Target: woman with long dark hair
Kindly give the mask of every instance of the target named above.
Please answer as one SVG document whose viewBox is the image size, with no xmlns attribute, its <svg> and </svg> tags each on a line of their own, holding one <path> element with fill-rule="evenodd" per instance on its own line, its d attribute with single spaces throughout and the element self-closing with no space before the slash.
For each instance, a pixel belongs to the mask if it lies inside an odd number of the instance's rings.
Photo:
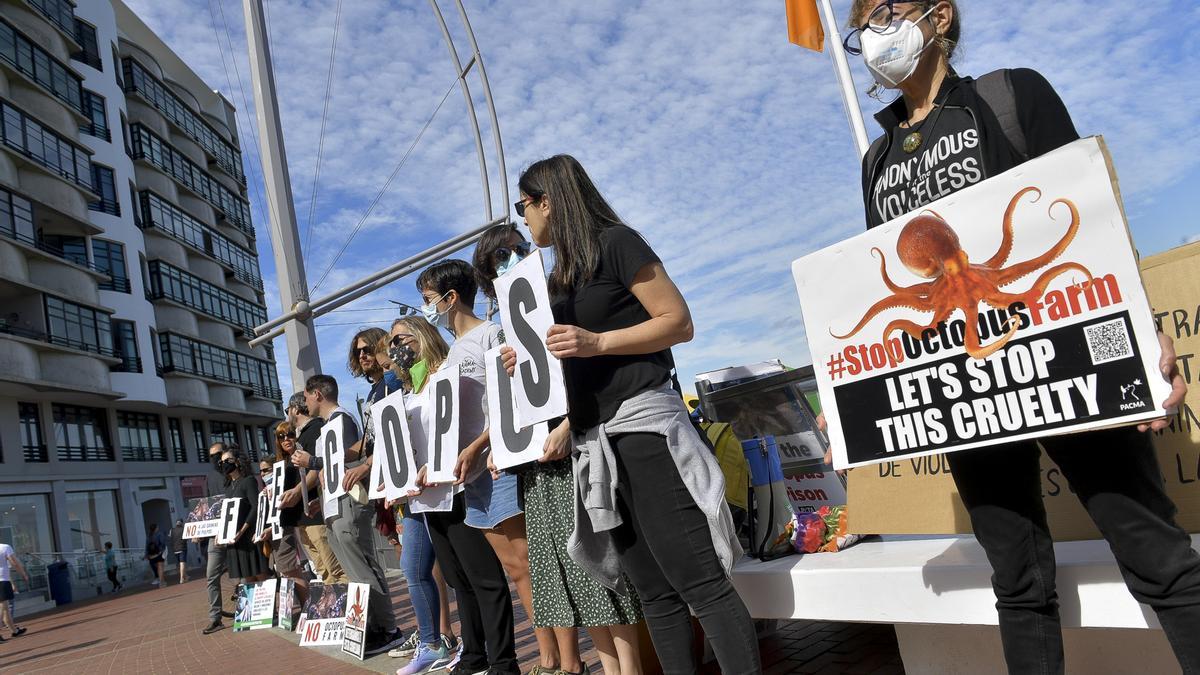
<svg viewBox="0 0 1200 675">
<path fill-rule="evenodd" d="M 596 580 L 614 591 L 623 588 L 622 570 L 638 591 L 658 657 L 667 673 L 695 672 L 690 612 L 698 617 L 724 673 L 756 673 L 760 670 L 756 634 L 748 613 L 729 577 L 741 551 L 724 497 L 724 480 L 714 456 L 692 426 L 681 397 L 672 386 L 672 346 L 692 339 L 694 329 L 686 302 L 647 242 L 617 216 L 576 159 L 565 154 L 535 162 L 521 175 L 517 212 L 524 217 L 537 246 L 554 246 L 555 264 L 548 280 L 555 321 L 546 343 L 551 354 L 562 360 L 569 403 L 569 424 L 573 444 L 577 519 L 568 547 L 572 558 Z M 506 366 L 515 366 L 515 353 L 506 349 Z"/>
<path fill-rule="evenodd" d="M 257 513 L 259 487 L 246 456 L 239 451 L 226 450 L 222 455 L 218 466 L 225 479 L 225 498 L 241 498 L 241 503 L 234 542 L 225 546 L 229 578 L 240 579 L 245 583 L 255 583 L 266 579 L 270 574 L 269 562 L 253 539 Z"/>
<path fill-rule="evenodd" d="M 993 446 L 948 454 L 951 471 L 978 540 L 993 567 L 1001 639 L 1009 671 L 1023 673 L 1061 673 L 1065 666 L 1055 581 L 1056 563 L 1041 492 L 1039 443 L 1055 461 L 1111 546 L 1132 595 L 1153 608 L 1185 672 L 1200 672 L 1200 558 L 1188 536 L 1174 521 L 1175 507 L 1164 490 L 1157 458 L 1147 434 L 1129 426 Z M 1071 117 L 1055 90 L 1039 73 L 1028 69 L 999 70 L 976 79 L 959 75 L 950 64 L 961 35 L 961 17 L 955 0 L 854 0 L 846 49 L 863 57 L 879 88 L 899 90 L 900 96 L 875 116 L 884 131 L 863 160 L 862 187 L 868 228 L 877 226 L 973 183 L 1001 173 L 1079 138 Z M 1164 408 L 1180 404 L 1186 391 L 1171 341 L 1160 333 L 1162 373 L 1174 386 Z M 952 136 L 949 155 L 923 152 Z M 947 171 L 958 173 L 965 181 L 933 180 Z M 1141 430 L 1165 428 L 1166 419 L 1142 426 Z"/>
<path fill-rule="evenodd" d="M 643 619 L 636 591 L 623 596 L 606 588 L 594 580 L 568 556 L 567 543 L 574 526 L 574 496 L 569 422 L 550 423 L 551 435 L 538 462 L 516 468 L 527 517 L 528 560 L 532 591 L 531 618 L 536 631 L 551 631 L 545 642 L 555 647 L 554 653 L 542 648 L 543 666 L 554 667 L 565 673 L 586 672 L 578 650 L 578 627 L 586 627 L 600 657 L 604 672 L 634 675 L 641 672 L 636 625 Z M 533 249 L 514 224 L 500 224 L 485 231 L 477 244 L 472 260 L 481 290 L 494 306 L 496 298 L 493 281 L 508 271 Z"/>
</svg>

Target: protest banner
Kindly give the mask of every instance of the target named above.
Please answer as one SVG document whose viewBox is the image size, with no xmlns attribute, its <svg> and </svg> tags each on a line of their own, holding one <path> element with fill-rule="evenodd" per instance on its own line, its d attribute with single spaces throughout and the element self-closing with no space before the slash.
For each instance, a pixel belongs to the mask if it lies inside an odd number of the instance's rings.
<svg viewBox="0 0 1200 675">
<path fill-rule="evenodd" d="M 1200 532 L 1200 391 L 1200 371 L 1195 355 L 1200 354 L 1200 241 L 1142 260 L 1142 275 L 1158 326 L 1174 340 L 1178 366 L 1189 386 L 1187 397 L 1164 431 L 1151 433 L 1167 492 L 1178 508 L 1177 523 L 1190 533 Z M 923 458 L 890 462 L 851 471 L 848 476 L 848 515 L 851 532 L 894 534 L 971 534 L 971 522 L 960 500 L 944 454 Z M 1101 536 L 1057 466 L 1043 453 L 1041 473 L 1042 494 L 1052 535 L 1058 541 L 1095 539 Z"/>
<path fill-rule="evenodd" d="M 343 634 L 342 651 L 361 660 L 365 657 L 366 624 L 368 612 L 370 586 L 366 583 L 352 582 L 349 586 L 347 594 L 348 604 L 345 615 L 345 625 Z"/>
<path fill-rule="evenodd" d="M 314 583 L 309 586 L 309 597 L 304 607 L 303 622 L 300 628 L 300 646 L 341 646 L 343 642 L 347 594 L 347 584 L 328 584 Z"/>
<path fill-rule="evenodd" d="M 264 581 L 252 584 L 242 584 L 238 587 L 237 606 L 234 619 L 234 632 L 271 628 L 274 624 L 274 619 L 277 579 L 269 579 Z"/>
<path fill-rule="evenodd" d="M 188 514 L 184 526 L 184 539 L 207 539 L 215 536 L 219 533 L 221 521 L 220 516 L 223 497 L 202 497 L 188 501 Z"/>
<path fill-rule="evenodd" d="M 399 499 L 407 495 L 408 491 L 416 489 L 416 471 L 411 470 L 415 463 L 408 414 L 405 405 L 405 393 L 399 389 L 371 406 L 371 415 L 376 441 L 369 498 Z"/>
<path fill-rule="evenodd" d="M 517 352 L 515 397 L 517 402 L 519 429 L 565 415 L 569 411 L 561 362 L 550 353 L 546 345 L 547 334 L 554 323 L 541 252 L 537 249 L 494 282 L 502 325 L 507 339 Z"/>
<path fill-rule="evenodd" d="M 1158 340 L 1102 138 L 1080 140 L 932 203 L 925 208 L 794 262 L 793 269 L 837 468 L 922 457 L 1024 439 L 1134 423 L 1157 417 L 1170 389 L 1157 370 Z M 863 273 L 878 264 L 878 274 Z"/>
<path fill-rule="evenodd" d="M 279 588 L 277 610 L 277 623 L 279 627 L 287 631 L 291 632 L 294 627 L 295 597 L 295 580 L 285 577 L 279 580 Z"/>
<path fill-rule="evenodd" d="M 459 408 L 460 376 L 456 369 L 451 368 L 440 372 L 429 378 L 426 387 L 429 391 L 432 416 L 429 441 L 430 449 L 427 476 L 427 482 L 453 482 L 456 478 L 454 471 L 460 449 L 460 419 Z"/>
<path fill-rule="evenodd" d="M 549 435 L 548 424 L 541 422 L 529 425 L 522 429 L 517 420 L 516 403 L 513 394 L 513 378 L 509 376 L 503 366 L 500 346 L 485 353 L 485 361 L 491 449 L 493 464 L 500 469 L 506 469 L 523 464 L 536 461 L 543 456 L 545 443 Z"/>
<path fill-rule="evenodd" d="M 322 455 L 324 483 L 323 515 L 326 520 L 338 515 L 337 500 L 346 493 L 343 483 L 345 460 L 344 420 L 338 414 L 321 428 L 319 451 Z"/>
<path fill-rule="evenodd" d="M 217 543 L 227 545 L 233 543 L 239 527 L 238 521 L 244 506 L 241 498 L 230 498 L 222 500 L 219 528 L 217 536 Z"/>
</svg>

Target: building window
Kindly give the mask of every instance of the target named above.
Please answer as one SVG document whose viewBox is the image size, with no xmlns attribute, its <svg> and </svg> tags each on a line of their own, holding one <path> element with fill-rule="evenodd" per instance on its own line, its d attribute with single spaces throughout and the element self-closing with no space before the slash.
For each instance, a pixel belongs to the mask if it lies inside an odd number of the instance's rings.
<svg viewBox="0 0 1200 675">
<path fill-rule="evenodd" d="M 53 520 L 46 494 L 19 494 L 0 496 L 0 543 L 8 544 L 21 554 L 40 553 L 49 553 L 56 550 L 51 528 Z"/>
<path fill-rule="evenodd" d="M 236 277 L 262 292 L 263 286 L 256 255 L 253 251 L 240 246 L 224 235 L 202 223 L 150 191 L 144 190 L 139 193 L 137 214 L 138 226 L 142 228 L 157 228 L 179 241 L 205 253 L 233 271 Z"/>
<path fill-rule="evenodd" d="M 93 261 L 96 268 L 110 276 L 110 280 L 98 283 L 100 289 L 129 293 L 131 289 L 125 255 L 124 245 L 120 243 L 101 239 L 92 239 Z"/>
<path fill-rule="evenodd" d="M 9 63 L 11 67 L 22 73 L 67 105 L 76 111 L 86 113 L 86 108 L 83 102 L 82 79 L 69 69 L 67 64 L 60 61 L 7 21 L 0 19 L 0 58 Z"/>
<path fill-rule="evenodd" d="M 245 447 L 247 457 L 251 462 L 256 464 L 259 460 L 259 453 L 257 444 L 255 443 L 253 426 L 244 426 L 244 433 L 246 442 Z M 254 469 L 258 469 L 255 465 Z"/>
<path fill-rule="evenodd" d="M 96 31 L 95 27 L 76 18 L 75 23 L 75 30 L 76 40 L 81 46 L 81 50 L 71 55 L 72 58 L 87 64 L 98 70 L 103 70 L 103 66 L 99 51 Z"/>
<path fill-rule="evenodd" d="M 236 351 L 199 341 L 173 333 L 159 333 L 158 340 L 164 373 L 176 372 L 199 376 L 245 387 L 256 395 L 273 400 L 282 399 L 274 363 Z"/>
<path fill-rule="evenodd" d="M 31 202 L 4 189 L 0 189 L 0 235 L 19 241 L 28 245 L 37 246 L 38 242 L 33 221 L 32 208 Z"/>
<path fill-rule="evenodd" d="M 90 151 L 50 129 L 7 101 L 0 100 L 3 123 L 0 127 L 0 137 L 6 145 L 50 171 L 89 190 L 92 186 L 90 167 Z"/>
<path fill-rule="evenodd" d="M 114 461 L 114 456 L 110 442 L 105 410 L 93 408 L 60 404 L 53 404 L 52 408 L 58 461 Z"/>
<path fill-rule="evenodd" d="M 67 549 L 74 552 L 93 551 L 103 551 L 106 542 L 111 542 L 115 548 L 121 548 L 123 543 L 119 521 L 116 495 L 114 491 L 103 490 L 99 491 L 71 492 L 66 493 L 67 518 L 69 525 L 70 542 Z"/>
<path fill-rule="evenodd" d="M 88 90 L 83 91 L 83 112 L 90 119 L 89 123 L 80 126 L 80 132 L 89 135 L 111 142 L 111 134 L 108 123 L 104 97 Z"/>
<path fill-rule="evenodd" d="M 192 420 L 193 439 L 197 452 L 197 462 L 205 464 L 208 460 L 208 455 L 207 450 L 209 446 L 205 436 L 202 421 L 198 420 Z"/>
<path fill-rule="evenodd" d="M 106 166 L 93 163 L 91 167 L 93 191 L 101 197 L 97 200 L 89 202 L 89 209 L 120 216 L 120 208 L 115 187 L 114 173 L 112 169 Z"/>
<path fill-rule="evenodd" d="M 45 295 L 45 301 L 47 328 L 49 342 L 106 356 L 114 356 L 110 315 L 88 307 L 69 302 L 53 296 Z"/>
<path fill-rule="evenodd" d="M 162 261 L 152 259 L 147 266 L 149 278 L 148 295 L 153 299 L 169 299 L 217 319 L 239 326 L 248 337 L 253 335 L 254 327 L 267 321 L 267 313 L 264 307 Z"/>
<path fill-rule="evenodd" d="M 119 442 L 122 448 L 122 456 L 125 461 L 166 461 L 167 457 L 163 442 L 158 416 L 152 414 L 118 411 Z"/>
<path fill-rule="evenodd" d="M 90 267 L 87 252 L 87 241 L 84 237 L 69 235 L 41 234 L 40 239 L 42 246 L 58 256 L 81 266 Z"/>
<path fill-rule="evenodd" d="M 259 430 L 262 441 L 262 446 L 264 457 L 271 459 L 273 458 L 275 445 L 271 428 L 267 427 L 259 427 Z"/>
<path fill-rule="evenodd" d="M 37 403 L 19 402 L 18 407 L 20 428 L 25 462 L 48 462 L 48 455 L 46 445 L 44 444 L 39 409 Z"/>
<path fill-rule="evenodd" d="M 112 372 L 139 373 L 143 372 L 138 350 L 136 334 L 136 326 L 134 322 L 123 320 L 112 320 L 115 355 L 122 360 L 122 363 L 111 367 Z"/>
<path fill-rule="evenodd" d="M 178 418 L 168 418 L 168 428 L 171 446 L 173 451 L 173 460 L 177 463 L 187 463 L 187 458 L 182 429 L 181 422 Z"/>
<path fill-rule="evenodd" d="M 209 421 L 211 434 L 210 437 L 210 444 L 223 443 L 228 447 L 238 445 L 237 438 L 237 429 L 236 424 L 232 423 L 217 421 Z"/>
</svg>

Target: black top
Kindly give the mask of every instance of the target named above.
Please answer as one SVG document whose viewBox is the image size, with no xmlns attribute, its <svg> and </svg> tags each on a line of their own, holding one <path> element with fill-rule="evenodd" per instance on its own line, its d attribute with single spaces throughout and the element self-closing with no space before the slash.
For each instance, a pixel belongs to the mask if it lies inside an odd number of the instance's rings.
<svg viewBox="0 0 1200 675">
<path fill-rule="evenodd" d="M 280 509 L 280 527 L 293 527 L 298 525 L 303 515 L 303 510 L 304 504 L 298 501 L 296 505 L 289 507 L 284 507 Z M 299 482 L 299 470 L 289 463 L 285 466 L 284 487 L 285 491 L 296 487 Z"/>
<path fill-rule="evenodd" d="M 979 135 L 970 112 L 963 107 L 937 107 L 925 120 L 911 128 L 898 127 L 892 135 L 884 167 L 872 188 L 870 205 L 881 222 L 889 221 L 965 187 L 983 181 L 983 174 Z M 919 143 L 908 144 L 919 138 Z"/>
<path fill-rule="evenodd" d="M 1012 87 L 1017 119 L 1025 137 L 1028 159 L 1035 158 L 1078 139 L 1079 135 L 1063 102 L 1048 81 L 1036 71 L 1028 69 L 1013 69 L 1006 72 Z M 1002 173 L 1025 161 L 1004 135 L 1003 128 L 993 111 L 977 93 L 974 79 L 951 74 L 943 82 L 935 101 L 938 107 L 931 113 L 927 123 L 944 108 L 943 117 L 955 109 L 967 115 L 979 135 L 983 179 Z M 864 156 L 862 171 L 862 190 L 868 229 L 887 221 L 874 206 L 873 199 L 877 184 L 886 177 L 893 160 L 891 152 L 881 154 L 872 166 Z M 885 132 L 883 141 L 891 147 L 894 142 L 902 142 L 911 130 L 898 126 L 909 116 L 902 96 L 874 116 Z M 963 184 L 957 186 L 947 185 L 940 189 L 937 198 L 943 197 L 967 186 Z M 964 120 L 951 118 L 952 127 L 961 125 Z M 937 128 L 947 122 L 938 121 Z M 922 145 L 927 148 L 928 139 Z"/>
<path fill-rule="evenodd" d="M 237 529 L 241 528 L 247 522 L 256 523 L 259 491 L 257 480 L 250 476 L 245 476 L 232 482 L 226 489 L 225 496 L 229 498 L 239 498 L 243 500 L 237 521 Z M 254 534 L 249 532 L 247 539 Z"/>
<path fill-rule="evenodd" d="M 318 417 L 314 417 L 300 430 L 297 436 L 297 445 L 310 455 L 317 456 L 316 447 L 324 420 Z M 303 515 L 302 506 L 294 507 L 300 515 L 297 524 L 301 526 L 318 525 L 322 524 L 323 520 L 320 513 L 305 517 Z M 319 480 L 315 489 L 309 491 L 310 500 L 316 498 L 320 489 Z M 299 470 L 289 466 L 288 480 L 292 481 L 291 472 L 295 471 L 296 476 L 295 480 L 298 482 Z M 286 486 L 291 487 L 296 483 L 287 482 Z M 286 525 L 286 523 L 281 515 L 281 525 Z"/>
<path fill-rule="evenodd" d="M 631 327 L 651 319 L 649 314 L 629 289 L 636 275 L 645 265 L 661 261 L 640 235 L 626 225 L 610 226 L 601 233 L 599 264 L 592 279 L 564 296 L 552 299 L 552 310 L 557 323 L 576 326 L 597 333 Z M 662 385 L 669 379 L 673 361 L 669 349 L 650 354 L 569 358 L 562 361 L 569 404 L 569 418 L 573 429 L 581 431 L 610 420 L 622 402 L 645 390 Z"/>
</svg>

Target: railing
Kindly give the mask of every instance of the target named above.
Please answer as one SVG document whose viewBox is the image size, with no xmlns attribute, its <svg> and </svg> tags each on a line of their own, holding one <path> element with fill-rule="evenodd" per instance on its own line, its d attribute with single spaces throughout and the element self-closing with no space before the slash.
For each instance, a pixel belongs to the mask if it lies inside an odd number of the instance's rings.
<svg viewBox="0 0 1200 675">
<path fill-rule="evenodd" d="M 66 562 L 74 601 L 112 591 L 104 563 L 104 551 L 85 551 L 80 552 L 48 552 L 16 553 L 31 578 L 28 584 L 18 574 L 13 574 L 12 582 L 16 590 L 18 606 L 24 601 L 49 602 L 51 598 L 47 566 L 60 560 Z M 115 549 L 119 580 L 123 583 L 136 583 L 149 580 L 150 570 L 149 563 L 142 559 L 145 553 L 140 549 L 127 548 Z"/>
<path fill-rule="evenodd" d="M 0 125 L 0 138 L 6 146 L 42 166 L 92 193 L 90 152 L 61 135 L 45 127 L 25 112 L 8 101 L 0 99 L 0 111 L 3 119 Z"/>
<path fill-rule="evenodd" d="M 159 352 L 163 361 L 161 371 L 165 374 L 175 372 L 204 377 L 250 389 L 256 395 L 275 400 L 282 400 L 274 363 L 238 352 L 170 332 L 159 333 Z"/>
<path fill-rule="evenodd" d="M 113 365 L 110 369 L 111 372 L 127 373 L 142 373 L 142 362 L 141 357 L 124 355 L 117 355 L 123 361 L 119 364 Z"/>
<path fill-rule="evenodd" d="M 124 74 L 124 91 L 136 94 L 155 108 L 214 158 L 217 166 L 244 186 L 246 182 L 240 152 L 222 138 L 215 129 L 147 69 L 130 56 L 122 59 L 122 70 Z"/>
<path fill-rule="evenodd" d="M 76 34 L 75 28 L 74 3 L 64 0 L 25 0 L 25 2 L 43 14 L 49 22 L 55 25 L 73 38 Z"/>
<path fill-rule="evenodd" d="M 116 277 L 111 277 L 110 281 L 103 281 L 98 284 L 99 290 L 106 290 L 127 293 L 131 293 L 131 283 L 128 278 Z"/>
<path fill-rule="evenodd" d="M 0 18 L 0 57 L 15 69 L 28 77 L 52 95 L 80 114 L 86 114 L 82 102 L 82 79 L 77 75 L 64 63 L 60 61 L 6 20 Z"/>
<path fill-rule="evenodd" d="M 263 291 L 263 282 L 258 270 L 257 256 L 254 252 L 239 245 L 219 232 L 196 219 L 150 190 L 144 190 L 138 193 L 139 208 L 135 210 L 137 225 L 143 229 L 156 228 L 185 244 L 205 253 L 232 271 L 236 277 L 259 291 Z"/>
<path fill-rule="evenodd" d="M 228 222 L 251 238 L 255 238 L 248 202 L 208 174 L 207 170 L 186 157 L 167 142 L 143 125 L 137 123 L 130 125 L 132 158 L 146 161 L 173 178 L 182 185 L 208 202 L 218 210 Z"/>
<path fill-rule="evenodd" d="M 119 202 L 115 199 L 102 199 L 96 201 L 92 201 L 88 203 L 89 210 L 101 212 L 116 216 L 120 216 Z"/>
<path fill-rule="evenodd" d="M 151 260 L 147 266 L 150 278 L 149 298 L 172 300 L 211 317 L 240 327 L 246 336 L 253 337 L 253 327 L 266 321 L 267 315 L 265 307 L 228 291 L 198 277 L 159 260 Z"/>
</svg>

